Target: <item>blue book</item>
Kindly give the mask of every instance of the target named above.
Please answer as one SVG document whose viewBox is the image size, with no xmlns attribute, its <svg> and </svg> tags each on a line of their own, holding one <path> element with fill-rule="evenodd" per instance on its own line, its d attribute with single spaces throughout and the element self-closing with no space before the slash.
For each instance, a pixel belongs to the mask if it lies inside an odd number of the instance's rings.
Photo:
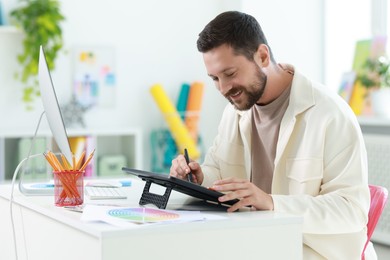
<svg viewBox="0 0 390 260">
<path fill-rule="evenodd" d="M 0 2 L 0 26 L 3 25 L 4 25 L 3 14 L 1 0 Z"/>
</svg>

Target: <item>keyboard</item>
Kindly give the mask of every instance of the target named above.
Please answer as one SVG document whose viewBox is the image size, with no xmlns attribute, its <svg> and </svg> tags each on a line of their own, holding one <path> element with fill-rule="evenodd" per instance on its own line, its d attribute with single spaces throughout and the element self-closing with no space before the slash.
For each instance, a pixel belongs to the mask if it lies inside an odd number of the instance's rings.
<svg viewBox="0 0 390 260">
<path fill-rule="evenodd" d="M 89 186 L 85 186 L 84 190 L 85 194 L 88 198 L 92 200 L 111 199 L 126 199 L 127 195 L 124 189 L 119 187 L 103 187 Z"/>
</svg>

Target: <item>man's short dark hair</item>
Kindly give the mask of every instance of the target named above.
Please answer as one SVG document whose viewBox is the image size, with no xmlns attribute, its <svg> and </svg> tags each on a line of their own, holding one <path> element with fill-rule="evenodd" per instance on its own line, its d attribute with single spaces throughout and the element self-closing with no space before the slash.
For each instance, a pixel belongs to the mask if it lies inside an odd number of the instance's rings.
<svg viewBox="0 0 390 260">
<path fill-rule="evenodd" d="M 266 44 L 270 51 L 271 60 L 274 62 L 274 57 L 259 23 L 257 21 L 253 16 L 237 11 L 229 11 L 220 14 L 205 26 L 205 27 L 199 35 L 197 42 L 197 47 L 200 52 L 204 53 L 222 45 L 226 44 L 232 47 L 236 54 L 240 54 L 244 56 L 249 60 L 253 61 L 253 55 L 257 50 L 260 44 Z"/>
</svg>

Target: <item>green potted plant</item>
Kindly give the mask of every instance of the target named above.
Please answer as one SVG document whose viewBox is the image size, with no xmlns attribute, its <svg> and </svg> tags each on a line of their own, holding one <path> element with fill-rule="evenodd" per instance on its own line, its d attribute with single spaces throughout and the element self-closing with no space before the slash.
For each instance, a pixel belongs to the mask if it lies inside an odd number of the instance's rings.
<svg viewBox="0 0 390 260">
<path fill-rule="evenodd" d="M 362 68 L 357 75 L 357 80 L 359 80 L 363 86 L 367 88 L 371 99 L 371 103 L 374 114 L 380 116 L 390 117 L 390 60 L 387 55 L 383 55 L 376 58 L 371 58 L 367 59 Z"/>
<path fill-rule="evenodd" d="M 22 30 L 24 34 L 23 45 L 23 52 L 17 56 L 18 61 L 21 66 L 21 72 L 16 73 L 16 77 L 24 84 L 23 95 L 23 101 L 27 104 L 27 109 L 32 109 L 32 103 L 35 97 L 40 96 L 37 77 L 38 70 L 39 50 L 41 44 L 44 48 L 48 66 L 51 71 L 55 68 L 55 60 L 63 45 L 62 31 L 59 23 L 65 19 L 60 10 L 59 2 L 52 0 L 21 0 L 20 6 L 11 11 L 10 15 L 13 23 Z"/>
<path fill-rule="evenodd" d="M 368 58 L 364 64 L 362 70 L 358 74 L 358 78 L 362 84 L 367 88 L 375 88 L 390 87 L 390 59 L 386 56 L 381 56 L 377 58 Z"/>
</svg>

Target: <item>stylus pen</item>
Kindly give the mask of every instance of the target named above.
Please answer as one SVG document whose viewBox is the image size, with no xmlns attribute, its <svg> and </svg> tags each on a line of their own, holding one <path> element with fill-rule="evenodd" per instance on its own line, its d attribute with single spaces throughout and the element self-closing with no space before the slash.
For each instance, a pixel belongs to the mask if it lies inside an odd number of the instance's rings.
<svg viewBox="0 0 390 260">
<path fill-rule="evenodd" d="M 188 165 L 190 161 L 189 158 L 188 152 L 186 148 L 184 150 L 184 156 L 186 160 L 186 162 Z M 188 175 L 188 180 L 189 182 L 193 182 L 193 178 L 191 170 L 190 171 Z"/>
</svg>

